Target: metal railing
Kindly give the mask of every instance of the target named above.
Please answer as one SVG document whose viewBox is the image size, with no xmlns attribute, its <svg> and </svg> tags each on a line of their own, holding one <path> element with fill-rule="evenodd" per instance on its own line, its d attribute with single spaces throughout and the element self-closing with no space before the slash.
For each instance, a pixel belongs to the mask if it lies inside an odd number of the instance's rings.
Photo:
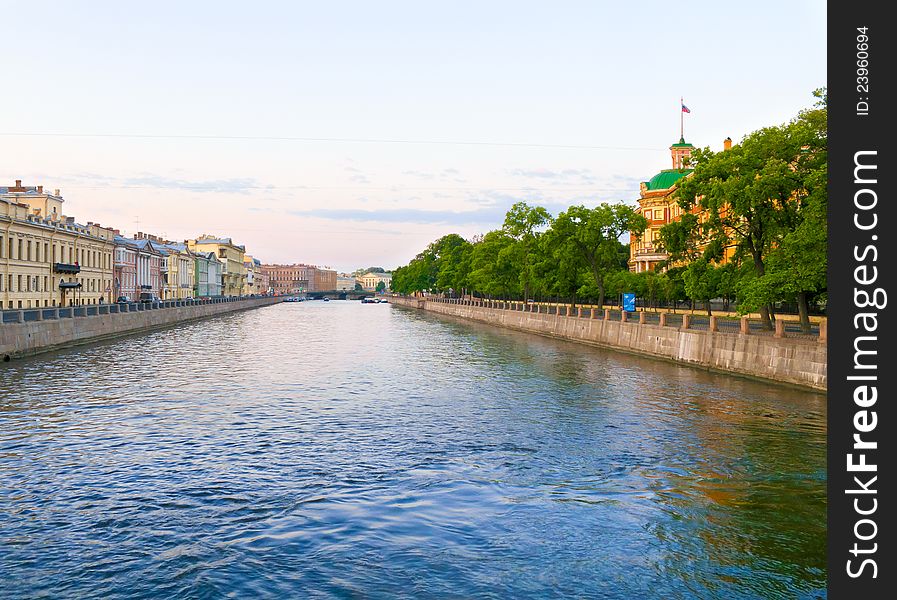
<svg viewBox="0 0 897 600">
<path fill-rule="evenodd" d="M 207 298 L 171 300 L 148 302 L 133 302 L 109 304 L 95 304 L 59 307 L 42 307 L 0 310 L 0 325 L 23 323 L 71 318 L 100 317 L 113 314 L 188 307 L 227 303 L 274 297 L 266 294 L 262 295 L 223 297 L 225 296 Z"/>
<path fill-rule="evenodd" d="M 772 319 L 773 327 L 767 329 L 761 319 L 726 315 L 710 315 L 698 313 L 683 313 L 643 310 L 628 312 L 615 308 L 600 308 L 589 306 L 576 306 L 568 304 L 494 300 L 477 298 L 447 298 L 431 296 L 423 298 L 428 301 L 454 305 L 479 307 L 488 309 L 524 312 L 565 317 L 628 322 L 637 325 L 648 325 L 686 330 L 707 331 L 715 333 L 734 335 L 754 335 L 813 340 L 821 343 L 827 341 L 827 319 L 811 322 L 809 331 L 805 331 L 798 321 L 781 318 Z"/>
</svg>

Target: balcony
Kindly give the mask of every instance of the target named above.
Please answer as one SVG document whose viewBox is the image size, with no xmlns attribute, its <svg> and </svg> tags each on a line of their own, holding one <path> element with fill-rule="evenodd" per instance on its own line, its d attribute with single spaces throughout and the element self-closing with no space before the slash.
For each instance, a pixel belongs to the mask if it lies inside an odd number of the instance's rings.
<svg viewBox="0 0 897 600">
<path fill-rule="evenodd" d="M 70 274 L 78 274 L 80 271 L 80 267 L 77 263 L 73 264 L 63 263 L 54 263 L 53 268 L 53 272 L 57 273 Z"/>
<path fill-rule="evenodd" d="M 659 261 L 666 260 L 670 257 L 664 250 L 658 247 L 646 246 L 636 250 L 633 256 L 634 260 L 651 261 Z"/>
</svg>

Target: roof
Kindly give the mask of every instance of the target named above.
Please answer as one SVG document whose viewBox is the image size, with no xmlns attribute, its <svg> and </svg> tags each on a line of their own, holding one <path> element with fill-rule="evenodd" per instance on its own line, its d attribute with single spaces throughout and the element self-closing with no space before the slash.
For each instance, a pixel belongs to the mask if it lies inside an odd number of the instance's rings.
<svg viewBox="0 0 897 600">
<path fill-rule="evenodd" d="M 667 169 L 660 172 L 651 178 L 646 184 L 648 191 L 671 189 L 681 179 L 691 173 L 694 169 Z"/>
<path fill-rule="evenodd" d="M 686 143 L 684 139 L 684 137 L 681 137 L 678 143 L 674 143 L 671 147 L 672 148 L 694 148 L 694 146 L 690 143 Z"/>
<path fill-rule="evenodd" d="M 243 250 L 245 253 L 245 246 L 239 245 L 234 243 L 231 238 L 205 238 L 201 237 L 193 240 L 193 244 L 200 245 L 208 244 L 213 245 L 228 245 Z"/>
</svg>

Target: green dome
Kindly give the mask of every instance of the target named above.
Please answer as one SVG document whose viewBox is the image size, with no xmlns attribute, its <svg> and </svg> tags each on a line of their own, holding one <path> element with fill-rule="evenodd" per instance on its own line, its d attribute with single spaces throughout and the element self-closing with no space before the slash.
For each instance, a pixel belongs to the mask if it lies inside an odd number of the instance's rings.
<svg viewBox="0 0 897 600">
<path fill-rule="evenodd" d="M 648 191 L 663 190 L 671 188 L 683 177 L 691 173 L 693 169 L 670 169 L 664 170 L 657 174 L 646 183 Z"/>
</svg>

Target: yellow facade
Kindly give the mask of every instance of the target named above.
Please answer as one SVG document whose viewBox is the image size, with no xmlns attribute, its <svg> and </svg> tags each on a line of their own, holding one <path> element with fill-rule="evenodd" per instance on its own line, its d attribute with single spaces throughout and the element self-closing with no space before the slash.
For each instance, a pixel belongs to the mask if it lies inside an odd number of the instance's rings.
<svg viewBox="0 0 897 600">
<path fill-rule="evenodd" d="M 243 296 L 247 276 L 244 264 L 245 254 L 245 247 L 234 244 L 230 238 L 217 238 L 213 236 L 203 235 L 196 239 L 187 241 L 190 250 L 194 252 L 214 252 L 222 264 L 222 296 Z"/>
<path fill-rule="evenodd" d="M 163 287 L 163 299 L 183 299 L 192 298 L 194 294 L 195 276 L 195 254 L 184 244 L 169 244 L 161 246 L 168 254 L 164 263 L 167 270 Z"/>
<path fill-rule="evenodd" d="M 55 194 L 44 193 L 42 186 L 24 188 L 18 180 L 15 186 L 0 187 L 0 303 L 3 309 L 10 309 L 81 305 L 112 301 L 114 230 L 92 223 L 82 225 L 75 223 L 74 218 L 62 216 L 63 199 L 56 190 Z"/>
<path fill-rule="evenodd" d="M 642 235 L 630 235 L 630 253 L 629 270 L 637 273 L 656 270 L 659 263 L 669 260 L 669 256 L 662 247 L 659 230 L 665 225 L 680 220 L 684 211 L 679 205 L 676 196 L 679 181 L 691 175 L 692 170 L 687 168 L 689 159 L 693 146 L 681 140 L 670 147 L 673 168 L 662 171 L 648 181 L 640 183 L 640 197 L 638 201 L 638 212 L 646 218 L 647 226 Z M 735 247 L 726 247 L 720 263 L 725 265 L 735 253 Z M 707 217 L 697 207 L 694 211 L 700 221 Z M 731 149 L 731 139 L 724 141 L 724 150 Z"/>
</svg>

